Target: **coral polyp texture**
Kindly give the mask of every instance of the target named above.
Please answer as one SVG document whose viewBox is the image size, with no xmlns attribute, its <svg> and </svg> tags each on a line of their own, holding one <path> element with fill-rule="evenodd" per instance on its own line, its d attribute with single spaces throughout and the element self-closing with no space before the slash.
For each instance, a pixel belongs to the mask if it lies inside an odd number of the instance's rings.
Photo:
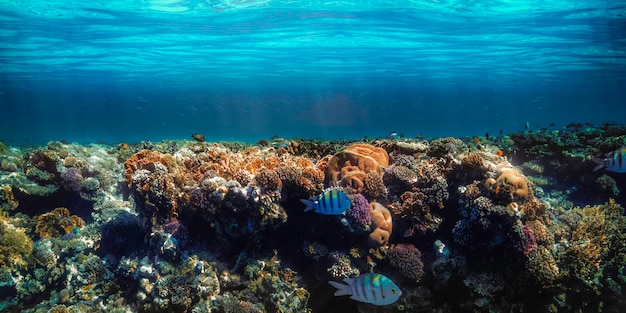
<svg viewBox="0 0 626 313">
<path fill-rule="evenodd" d="M 626 128 L 618 125 L 604 125 L 554 131 L 530 131 L 490 137 L 421 139 L 370 139 L 358 142 L 290 139 L 260 141 L 257 145 L 227 142 L 215 143 L 197 140 L 85 145 L 52 142 L 42 147 L 7 147 L 0 149 L 0 311 L 18 312 L 428 312 L 626 312 L 623 290 L 626 286 L 626 219 L 624 212 L 626 177 L 607 168 L 594 171 L 598 158 L 621 147 Z M 371 273 L 384 275 L 401 289 L 403 295 L 393 304 L 378 306 L 332 295 L 335 290 L 327 282 L 359 277 Z M 307 212 L 301 200 L 325 199 L 327 206 L 339 205 L 319 195 L 340 194 L 352 204 L 332 215 Z"/>
</svg>

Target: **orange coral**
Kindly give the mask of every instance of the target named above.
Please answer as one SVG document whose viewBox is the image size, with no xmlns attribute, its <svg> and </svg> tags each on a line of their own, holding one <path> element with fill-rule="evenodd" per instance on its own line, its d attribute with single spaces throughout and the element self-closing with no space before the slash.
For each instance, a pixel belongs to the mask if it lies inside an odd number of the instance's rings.
<svg viewBox="0 0 626 313">
<path fill-rule="evenodd" d="M 130 184 L 132 183 L 132 175 L 136 170 L 143 169 L 152 170 L 154 167 L 154 163 L 158 162 L 164 165 L 168 168 L 176 164 L 175 159 L 171 155 L 149 150 L 143 150 L 130 157 L 124 164 L 124 176 L 126 181 Z"/>
<path fill-rule="evenodd" d="M 508 200 L 509 202 L 517 200 L 528 200 L 533 198 L 526 177 L 520 172 L 511 166 L 509 165 L 499 166 L 497 173 L 497 178 L 487 178 L 484 184 L 484 187 L 497 196 Z"/>
<path fill-rule="evenodd" d="M 85 223 L 83 219 L 75 215 L 70 215 L 68 208 L 59 207 L 47 213 L 43 214 L 38 217 L 38 221 L 36 225 L 36 231 L 40 237 L 57 237 L 63 234 L 72 232 L 76 228 L 80 228 L 84 227 Z"/>
<path fill-rule="evenodd" d="M 509 186 L 513 187 L 513 191 L 514 195 L 520 198 L 527 199 L 530 195 L 528 185 L 524 176 L 518 171 L 512 167 L 501 167 L 498 171 L 498 177 L 496 180 L 497 185 L 501 187 L 505 186 Z"/>
<path fill-rule="evenodd" d="M 384 149 L 366 144 L 354 144 L 349 146 L 344 150 L 334 155 L 328 162 L 326 169 L 326 179 L 328 183 L 336 183 L 340 182 L 344 185 L 353 188 L 357 193 L 363 192 L 365 175 L 370 172 L 375 172 L 382 175 L 382 167 L 389 167 L 389 158 L 387 153 Z"/>
<path fill-rule="evenodd" d="M 390 237 L 392 230 L 392 217 L 390 211 L 378 202 L 371 202 L 370 205 L 370 214 L 372 222 L 372 226 L 374 230 L 370 233 L 369 238 L 370 243 L 374 246 L 379 246 L 383 245 L 387 243 Z"/>
</svg>

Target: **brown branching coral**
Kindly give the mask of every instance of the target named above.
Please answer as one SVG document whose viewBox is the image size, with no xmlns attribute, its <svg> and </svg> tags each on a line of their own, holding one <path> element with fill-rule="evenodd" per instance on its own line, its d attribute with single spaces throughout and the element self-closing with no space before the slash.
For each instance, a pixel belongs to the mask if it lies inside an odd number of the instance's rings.
<svg viewBox="0 0 626 313">
<path fill-rule="evenodd" d="M 138 170 L 143 169 L 151 171 L 155 168 L 155 163 L 160 163 L 167 167 L 171 167 L 176 165 L 176 162 L 172 156 L 168 154 L 164 154 L 159 152 L 147 150 L 142 150 L 134 155 L 124 163 L 124 175 L 125 179 L 129 184 L 133 184 L 132 174 Z"/>
<path fill-rule="evenodd" d="M 554 243 L 554 236 L 542 221 L 538 219 L 530 221 L 528 221 L 525 225 L 529 227 L 532 231 L 538 243 L 542 245 L 548 246 L 552 246 Z"/>
<path fill-rule="evenodd" d="M 481 168 L 484 166 L 484 162 L 482 157 L 480 154 L 476 153 L 469 153 L 465 155 L 464 155 L 461 161 L 462 166 L 466 168 Z"/>
<path fill-rule="evenodd" d="M 569 273 L 577 278 L 583 283 L 596 290 L 603 288 L 603 273 L 615 270 L 626 265 L 626 254 L 623 249 L 626 245 L 626 235 L 624 231 L 626 227 L 626 218 L 623 214 L 624 209 L 611 198 L 608 203 L 602 205 L 579 207 L 572 209 L 582 217 L 571 234 L 570 243 L 564 251 L 564 262 Z"/>
<path fill-rule="evenodd" d="M 40 215 L 37 222 L 35 231 L 43 238 L 50 237 L 59 237 L 60 235 L 70 233 L 76 228 L 82 228 L 85 224 L 84 220 L 76 215 L 70 215 L 69 209 L 60 207 L 62 208 L 57 208 L 50 212 Z"/>
<path fill-rule="evenodd" d="M 394 166 L 392 169 L 392 173 L 395 178 L 404 184 L 409 185 L 413 184 L 413 183 L 417 182 L 417 175 L 414 171 L 409 168 L 405 166 L 400 165 L 398 166 Z"/>
<path fill-rule="evenodd" d="M 562 274 L 560 269 L 556 261 L 550 251 L 545 246 L 539 246 L 533 256 L 527 260 L 527 268 L 530 274 L 545 288 L 554 286 L 556 281 Z"/>
<path fill-rule="evenodd" d="M 278 174 L 274 170 L 265 169 L 258 172 L 254 178 L 256 185 L 260 187 L 266 191 L 274 191 L 279 189 L 282 185 L 281 179 L 280 179 Z"/>
<path fill-rule="evenodd" d="M 392 205 L 392 209 L 395 214 L 401 217 L 410 217 L 412 222 L 412 226 L 410 230 L 410 234 L 417 232 L 419 233 L 432 232 L 436 231 L 443 220 L 439 215 L 433 213 L 427 201 L 426 195 L 420 191 L 409 191 L 403 193 L 400 198 L 401 201 L 396 202 Z"/>
<path fill-rule="evenodd" d="M 522 204 L 520 208 L 523 214 L 523 219 L 527 221 L 538 219 L 546 215 L 547 209 L 546 204 L 533 197 L 528 201 Z"/>
<path fill-rule="evenodd" d="M 470 179 L 483 179 L 486 173 L 485 162 L 482 154 L 476 153 L 471 152 L 464 155 L 461 160 L 461 166 L 465 174 Z"/>
<path fill-rule="evenodd" d="M 396 244 L 398 245 L 393 245 L 388 249 L 386 253 L 391 265 L 399 271 L 404 276 L 415 282 L 419 282 L 424 274 L 424 265 L 421 259 L 421 253 L 414 245 L 408 244 Z"/>
<path fill-rule="evenodd" d="M 299 185 L 303 187 L 306 190 L 313 194 L 317 194 L 321 192 L 323 188 L 324 176 L 324 172 L 314 167 L 306 167 L 302 169 L 302 175 L 299 180 Z"/>
<path fill-rule="evenodd" d="M 369 196 L 373 198 L 377 198 L 383 196 L 387 193 L 386 187 L 383 181 L 383 177 L 379 173 L 375 172 L 370 172 L 365 174 L 364 181 L 364 188 L 363 192 Z"/>
</svg>

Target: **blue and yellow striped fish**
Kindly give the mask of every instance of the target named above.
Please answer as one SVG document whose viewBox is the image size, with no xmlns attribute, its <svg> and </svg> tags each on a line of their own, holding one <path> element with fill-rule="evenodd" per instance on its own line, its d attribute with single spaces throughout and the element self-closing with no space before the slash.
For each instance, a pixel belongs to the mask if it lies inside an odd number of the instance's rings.
<svg viewBox="0 0 626 313">
<path fill-rule="evenodd" d="M 319 214 L 330 215 L 340 215 L 346 211 L 352 205 L 352 201 L 344 192 L 337 190 L 329 190 L 324 192 L 315 198 L 311 200 L 301 199 L 301 202 L 307 206 L 305 212 L 312 210 Z"/>
<path fill-rule="evenodd" d="M 332 281 L 328 282 L 338 290 L 333 294 L 336 296 L 351 295 L 351 299 L 362 302 L 369 303 L 376 305 L 387 305 L 396 302 L 402 294 L 402 293 L 398 286 L 387 277 L 381 274 L 373 273 L 368 273 L 355 278 L 347 278 L 343 280 L 346 284 L 343 284 Z"/>
<path fill-rule="evenodd" d="M 600 170 L 598 169 L 604 168 L 608 171 L 618 173 L 626 173 L 626 146 L 623 147 L 612 152 L 608 153 L 604 159 L 594 158 L 593 160 L 598 164 L 594 170 L 595 171 Z"/>
</svg>

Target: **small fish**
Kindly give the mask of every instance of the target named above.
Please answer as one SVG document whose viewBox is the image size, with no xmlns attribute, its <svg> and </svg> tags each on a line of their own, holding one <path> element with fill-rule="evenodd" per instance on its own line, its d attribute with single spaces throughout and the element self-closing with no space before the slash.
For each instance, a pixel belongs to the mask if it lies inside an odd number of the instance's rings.
<svg viewBox="0 0 626 313">
<path fill-rule="evenodd" d="M 396 132 L 392 132 L 388 134 L 386 138 L 389 139 L 400 139 L 401 137 L 401 135 Z"/>
<path fill-rule="evenodd" d="M 352 201 L 344 192 L 337 190 L 328 190 L 319 195 L 316 199 L 309 200 L 303 199 L 299 200 L 307 206 L 304 212 L 312 210 L 319 214 L 328 215 L 340 215 L 346 211 L 351 205 Z"/>
<path fill-rule="evenodd" d="M 608 153 L 604 159 L 595 158 L 592 160 L 598 164 L 594 169 L 595 172 L 603 168 L 610 172 L 621 173 L 626 173 L 626 146 L 612 152 Z"/>
<path fill-rule="evenodd" d="M 195 133 L 190 136 L 195 140 L 199 142 L 205 142 L 206 140 L 205 136 L 199 133 Z"/>
<path fill-rule="evenodd" d="M 330 281 L 328 282 L 337 289 L 334 296 L 351 295 L 351 299 L 358 301 L 381 306 L 391 304 L 397 301 L 402 294 L 402 292 L 396 284 L 387 277 L 381 274 L 373 273 L 367 273 L 355 278 L 346 278 L 343 280 L 346 284 Z"/>
<path fill-rule="evenodd" d="M 277 148 L 286 148 L 289 146 L 290 142 L 284 138 L 273 136 L 271 145 Z"/>
</svg>

